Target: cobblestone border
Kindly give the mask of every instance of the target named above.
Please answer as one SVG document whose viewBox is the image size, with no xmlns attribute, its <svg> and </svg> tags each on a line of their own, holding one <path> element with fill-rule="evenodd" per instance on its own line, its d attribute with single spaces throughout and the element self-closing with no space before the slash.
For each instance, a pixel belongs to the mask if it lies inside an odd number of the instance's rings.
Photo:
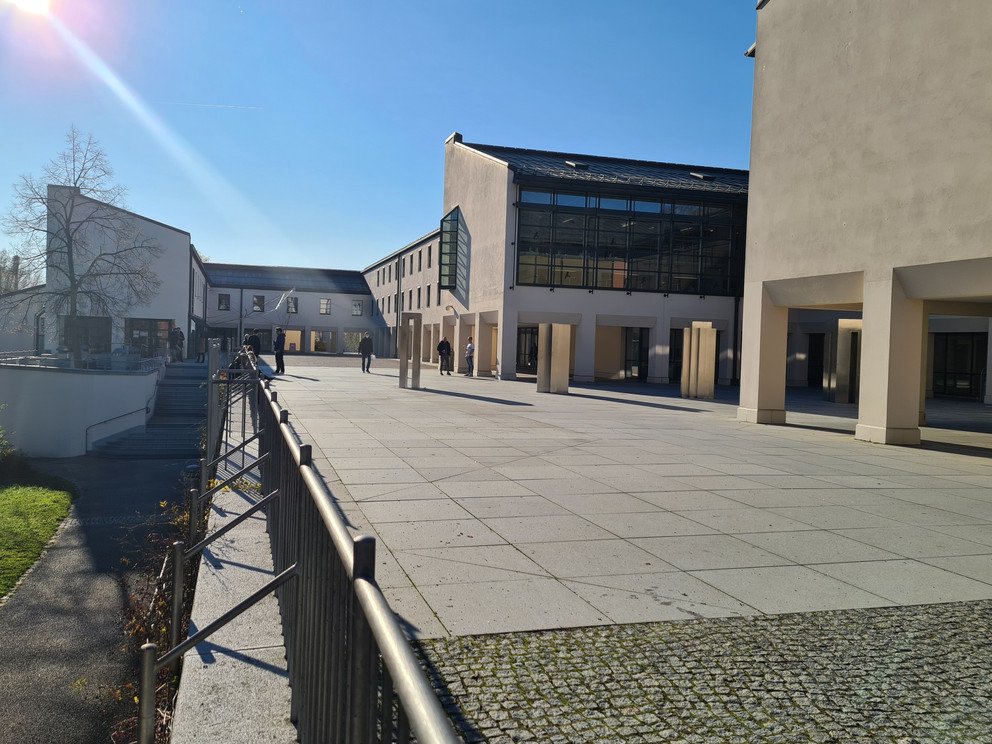
<svg viewBox="0 0 992 744">
<path fill-rule="evenodd" d="M 421 642 L 419 650 L 445 705 L 468 744 L 546 743 L 763 742 L 992 742 L 992 601 L 601 627 L 441 639 Z"/>
</svg>

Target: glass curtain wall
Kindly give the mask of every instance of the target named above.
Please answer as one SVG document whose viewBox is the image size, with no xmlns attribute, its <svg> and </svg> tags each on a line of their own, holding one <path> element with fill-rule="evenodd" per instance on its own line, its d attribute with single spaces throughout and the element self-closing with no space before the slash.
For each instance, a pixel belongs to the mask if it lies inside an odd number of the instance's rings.
<svg viewBox="0 0 992 744">
<path fill-rule="evenodd" d="M 743 267 L 746 208 L 744 201 L 723 203 L 679 201 L 587 193 L 522 189 L 518 207 L 517 284 L 616 290 L 740 296 Z"/>
</svg>

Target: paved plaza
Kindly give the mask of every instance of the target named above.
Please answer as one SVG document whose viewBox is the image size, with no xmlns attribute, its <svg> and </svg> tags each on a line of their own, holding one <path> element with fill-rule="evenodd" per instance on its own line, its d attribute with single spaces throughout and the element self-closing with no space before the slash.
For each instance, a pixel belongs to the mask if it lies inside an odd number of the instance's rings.
<svg viewBox="0 0 992 744">
<path fill-rule="evenodd" d="M 378 537 L 378 581 L 412 636 L 422 639 L 590 626 L 957 602 L 992 598 L 992 463 L 989 436 L 927 428 L 925 448 L 882 447 L 853 440 L 853 406 L 831 406 L 800 397 L 798 405 L 809 412 L 790 415 L 791 427 L 738 424 L 734 400 L 696 401 L 679 399 L 669 387 L 575 387 L 567 397 L 536 393 L 532 384 L 438 375 L 425 368 L 422 390 L 399 390 L 395 365 L 380 364 L 367 376 L 355 367 L 290 366 L 290 374 L 274 383 L 300 437 L 314 446 L 314 459 L 354 529 Z M 936 411 L 945 420 L 969 416 L 988 429 L 988 409 L 968 404 Z"/>
<path fill-rule="evenodd" d="M 290 359 L 290 373 L 274 383 L 299 435 L 314 446 L 315 458 L 353 529 L 378 536 L 378 580 L 404 623 L 443 702 L 467 743 L 638 744 L 662 742 L 992 742 L 992 646 L 987 642 L 992 607 L 992 415 L 980 405 L 948 401 L 929 402 L 923 448 L 884 447 L 854 441 L 855 407 L 826 404 L 805 390 L 790 393 L 790 426 L 770 427 L 736 423 L 736 390 L 720 389 L 718 401 L 682 401 L 671 386 L 577 386 L 569 396 L 538 395 L 531 384 L 424 374 L 425 391 L 399 390 L 395 362 L 377 361 L 372 375 L 362 375 L 356 359 Z"/>
</svg>

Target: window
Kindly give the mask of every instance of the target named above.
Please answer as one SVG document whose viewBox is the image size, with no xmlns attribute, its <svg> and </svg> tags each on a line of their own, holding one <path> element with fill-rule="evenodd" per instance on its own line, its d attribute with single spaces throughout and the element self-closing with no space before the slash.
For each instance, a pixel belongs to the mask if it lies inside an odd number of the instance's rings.
<svg viewBox="0 0 992 744">
<path fill-rule="evenodd" d="M 324 315 L 330 315 L 332 307 L 332 300 L 329 298 L 321 298 L 319 302 L 319 314 Z"/>
<path fill-rule="evenodd" d="M 286 310 L 288 314 L 298 314 L 298 297 L 292 296 L 287 298 L 287 306 Z"/>
<path fill-rule="evenodd" d="M 458 266 L 458 257 L 463 240 L 467 244 L 467 237 L 463 233 L 460 209 L 456 207 L 441 220 L 441 238 L 439 254 L 439 287 L 454 290 L 457 284 Z"/>
<path fill-rule="evenodd" d="M 352 316 L 363 316 L 363 300 L 352 300 Z"/>
<path fill-rule="evenodd" d="M 427 284 L 426 291 L 426 306 L 429 307 L 431 306 L 431 286 Z M 430 255 L 428 252 L 428 256 Z"/>
<path fill-rule="evenodd" d="M 422 292 L 421 288 L 417 288 L 417 308 L 420 309 L 421 307 L 421 296 Z"/>
<path fill-rule="evenodd" d="M 437 305 L 441 305 L 441 287 L 439 284 L 437 291 Z"/>
<path fill-rule="evenodd" d="M 218 295 L 218 305 L 217 309 L 223 311 L 230 311 L 230 299 L 231 297 L 229 293 L 222 293 Z"/>
<path fill-rule="evenodd" d="M 409 273 L 412 275 L 414 271 L 414 257 L 412 253 L 409 257 Z"/>
<path fill-rule="evenodd" d="M 381 285 L 381 269 L 376 271 L 376 285 L 379 286 Z"/>
<path fill-rule="evenodd" d="M 255 312 L 265 312 L 265 299 L 264 295 L 254 295 L 252 301 L 252 310 Z"/>
<path fill-rule="evenodd" d="M 408 292 L 407 304 L 407 308 L 411 310 L 413 309 L 413 291 L 411 288 Z"/>
<path fill-rule="evenodd" d="M 418 271 L 422 271 L 422 259 L 423 257 L 422 252 L 423 254 L 422 248 L 419 252 L 418 250 L 417 259 L 417 265 Z"/>
<path fill-rule="evenodd" d="M 392 306 L 391 297 L 387 297 L 386 300 L 386 312 L 391 314 L 392 310 Z"/>
<path fill-rule="evenodd" d="M 433 246 L 427 246 L 427 268 L 430 269 L 432 264 L 432 256 Z"/>
<path fill-rule="evenodd" d="M 392 266 L 391 263 L 388 267 L 388 277 L 387 282 L 391 283 L 392 281 Z"/>
</svg>

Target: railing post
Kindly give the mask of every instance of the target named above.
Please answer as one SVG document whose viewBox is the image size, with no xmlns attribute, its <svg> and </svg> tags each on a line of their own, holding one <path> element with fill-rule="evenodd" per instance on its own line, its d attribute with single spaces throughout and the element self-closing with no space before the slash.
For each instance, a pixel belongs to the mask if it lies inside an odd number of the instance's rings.
<svg viewBox="0 0 992 744">
<path fill-rule="evenodd" d="M 209 487 L 209 480 L 208 463 L 211 462 L 211 456 L 200 459 L 200 474 L 199 493 L 206 493 Z"/>
<path fill-rule="evenodd" d="M 312 445 L 300 445 L 300 466 L 309 466 L 312 462 Z"/>
<path fill-rule="evenodd" d="M 184 545 L 182 541 L 175 541 L 173 545 L 173 579 L 172 618 L 170 633 L 170 650 L 178 645 L 180 641 L 179 637 L 182 620 L 184 601 L 184 586 L 185 572 Z"/>
<path fill-rule="evenodd" d="M 372 644 L 372 634 L 360 603 L 353 594 L 351 605 L 351 641 L 349 685 L 350 689 L 349 742 L 355 744 L 364 744 L 372 741 L 373 732 L 372 721 L 374 693 L 373 687 L 376 683 L 377 666 Z M 360 535 L 355 538 L 353 545 L 353 561 L 352 584 L 359 580 L 373 581 L 375 566 L 375 539 L 370 536 Z"/>
<path fill-rule="evenodd" d="M 156 716 L 156 663 L 157 649 L 154 643 L 146 643 L 141 648 L 141 673 L 139 693 L 138 744 L 154 744 Z"/>
<path fill-rule="evenodd" d="M 188 534 L 189 542 L 191 545 L 198 542 L 199 523 L 203 520 L 199 518 L 200 510 L 199 491 L 195 488 L 189 490 Z"/>
</svg>

